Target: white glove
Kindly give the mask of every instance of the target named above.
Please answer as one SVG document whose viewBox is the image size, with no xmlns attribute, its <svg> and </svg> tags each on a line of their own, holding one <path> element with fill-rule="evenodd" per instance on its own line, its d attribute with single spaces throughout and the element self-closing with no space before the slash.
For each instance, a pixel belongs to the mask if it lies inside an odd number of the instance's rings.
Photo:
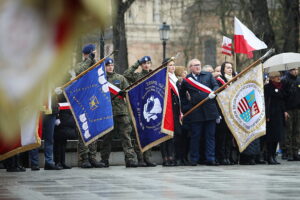
<svg viewBox="0 0 300 200">
<path fill-rule="evenodd" d="M 59 126 L 61 122 L 60 119 L 56 119 L 55 124 L 57 126 Z"/>
<path fill-rule="evenodd" d="M 209 99 L 214 99 L 216 96 L 217 95 L 213 93 L 215 92 L 211 92 L 208 96 Z"/>
<path fill-rule="evenodd" d="M 56 89 L 54 90 L 57 95 L 63 94 L 61 93 L 63 92 L 61 88 L 62 87 L 56 87 L 58 88 L 54 88 Z"/>
<path fill-rule="evenodd" d="M 220 124 L 222 117 L 220 115 L 219 118 L 216 119 L 216 123 L 219 124 Z"/>
</svg>

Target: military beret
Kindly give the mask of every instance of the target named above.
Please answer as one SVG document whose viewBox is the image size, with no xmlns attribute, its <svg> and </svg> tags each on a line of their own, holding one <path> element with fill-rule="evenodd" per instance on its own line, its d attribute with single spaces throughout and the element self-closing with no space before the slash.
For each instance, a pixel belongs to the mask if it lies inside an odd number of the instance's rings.
<svg viewBox="0 0 300 200">
<path fill-rule="evenodd" d="M 89 45 L 85 45 L 82 50 L 82 53 L 87 54 L 89 54 L 95 50 L 96 48 L 94 44 L 87 44 Z"/>
<path fill-rule="evenodd" d="M 112 64 L 114 63 L 113 59 L 111 58 L 106 58 L 105 61 L 105 65 Z"/>
<path fill-rule="evenodd" d="M 150 56 L 145 56 L 143 57 L 138 61 L 142 64 L 143 63 L 147 63 L 145 62 L 151 61 L 151 60 Z"/>
</svg>

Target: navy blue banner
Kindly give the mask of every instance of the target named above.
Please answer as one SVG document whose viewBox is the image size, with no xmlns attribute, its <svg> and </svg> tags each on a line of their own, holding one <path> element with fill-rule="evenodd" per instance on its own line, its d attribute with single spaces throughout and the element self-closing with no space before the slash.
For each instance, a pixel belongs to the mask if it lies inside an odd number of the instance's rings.
<svg viewBox="0 0 300 200">
<path fill-rule="evenodd" d="M 128 91 L 127 98 L 129 103 L 129 107 L 135 128 L 136 133 L 138 141 L 140 147 L 143 152 L 152 147 L 162 142 L 172 138 L 173 130 L 166 130 L 164 126 L 164 120 L 166 112 L 167 100 L 168 95 L 167 82 L 167 69 L 165 68 L 155 74 L 133 88 Z"/>
<path fill-rule="evenodd" d="M 87 145 L 101 137 L 113 129 L 113 117 L 111 101 L 108 83 L 105 77 L 104 63 L 102 62 L 101 64 L 88 72 L 77 80 L 66 87 L 64 93 L 70 104 L 72 112 L 75 118 L 78 127 L 85 145 Z"/>
</svg>

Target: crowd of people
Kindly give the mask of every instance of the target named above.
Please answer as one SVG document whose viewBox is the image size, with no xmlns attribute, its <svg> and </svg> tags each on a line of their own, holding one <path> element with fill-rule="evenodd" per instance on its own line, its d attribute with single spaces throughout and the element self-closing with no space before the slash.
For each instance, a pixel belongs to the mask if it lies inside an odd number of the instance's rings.
<svg viewBox="0 0 300 200">
<path fill-rule="evenodd" d="M 171 93 L 173 105 L 174 137 L 160 144 L 160 148 L 162 159 L 162 165 L 166 167 L 175 166 L 195 166 L 204 164 L 209 166 L 228 165 L 280 164 L 276 157 L 279 148 L 282 152 L 282 158 L 291 161 L 300 161 L 299 151 L 300 145 L 300 80 L 297 68 L 282 72 L 271 72 L 266 76 L 264 89 L 266 118 L 266 135 L 257 139 L 250 144 L 245 151 L 239 153 L 235 140 L 216 101 L 214 91 L 232 79 L 237 74 L 234 70 L 232 63 L 226 62 L 214 68 L 209 65 L 201 66 L 201 60 L 193 59 L 189 61 L 186 70 L 178 72 L 175 66 L 175 59 L 168 58 L 163 61 L 167 68 L 171 86 Z M 143 153 L 139 149 L 126 103 L 126 100 L 112 97 L 113 117 L 115 124 L 114 130 L 104 136 L 101 149 L 101 160 L 97 161 L 96 157 L 97 151 L 97 140 L 85 146 L 80 136 L 74 119 L 70 110 L 58 110 L 58 102 L 67 102 L 63 95 L 55 95 L 51 114 L 44 115 L 43 122 L 43 132 L 45 163 L 44 170 L 51 170 L 72 169 L 66 162 L 65 155 L 67 139 L 78 139 L 78 166 L 82 168 L 98 168 L 109 167 L 109 160 L 112 147 L 112 138 L 118 134 L 125 157 L 125 166 L 129 168 L 134 167 L 154 167 L 157 165 L 151 161 L 151 149 Z M 151 57 L 145 55 L 132 66 L 125 71 L 123 75 L 116 73 L 113 59 L 108 58 L 104 61 L 108 82 L 123 90 L 131 84 L 148 74 L 151 70 Z M 95 64 L 95 45 L 90 44 L 83 47 L 83 60 L 74 69 L 77 75 Z M 14 172 L 25 171 L 18 161 L 18 155 L 4 161 L 8 172 Z M 31 170 L 40 170 L 39 163 L 39 149 L 30 150 Z M 207 97 L 210 99 L 181 120 L 181 116 Z M 192 86 L 189 81 L 196 83 L 202 87 L 206 87 L 209 92 L 204 92 Z"/>
</svg>

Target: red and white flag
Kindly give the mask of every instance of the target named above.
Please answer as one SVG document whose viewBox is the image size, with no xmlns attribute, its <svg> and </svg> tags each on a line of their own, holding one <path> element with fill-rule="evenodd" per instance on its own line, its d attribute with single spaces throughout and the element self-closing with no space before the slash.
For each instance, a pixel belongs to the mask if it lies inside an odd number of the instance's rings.
<svg viewBox="0 0 300 200">
<path fill-rule="evenodd" d="M 227 55 L 232 56 L 232 39 L 225 36 L 223 36 L 222 47 L 222 54 L 223 54 Z"/>
<path fill-rule="evenodd" d="M 0 161 L 15 155 L 22 152 L 37 148 L 41 145 L 42 125 L 42 118 L 38 119 L 38 115 L 36 113 L 31 119 L 23 121 L 23 122 L 19 127 L 17 133 L 10 138 L 8 137 L 0 137 Z"/>
<path fill-rule="evenodd" d="M 251 31 L 235 17 L 234 20 L 234 52 L 238 53 L 247 54 L 249 58 L 252 58 L 253 56 L 252 50 L 253 51 L 267 48 L 267 45 L 262 41 L 258 39 L 252 31 Z"/>
</svg>

